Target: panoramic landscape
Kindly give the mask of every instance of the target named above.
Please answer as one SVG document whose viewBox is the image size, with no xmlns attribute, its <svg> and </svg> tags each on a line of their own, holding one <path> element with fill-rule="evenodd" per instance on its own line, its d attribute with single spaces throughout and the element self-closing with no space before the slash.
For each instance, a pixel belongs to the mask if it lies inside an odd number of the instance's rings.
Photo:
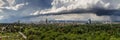
<svg viewBox="0 0 120 40">
<path fill-rule="evenodd" d="M 120 0 L 0 0 L 0 40 L 120 40 Z"/>
</svg>

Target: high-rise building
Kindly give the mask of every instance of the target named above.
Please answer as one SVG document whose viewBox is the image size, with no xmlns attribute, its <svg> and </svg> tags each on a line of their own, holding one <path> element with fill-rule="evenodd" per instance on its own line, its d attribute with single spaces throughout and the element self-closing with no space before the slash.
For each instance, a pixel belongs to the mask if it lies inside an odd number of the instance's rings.
<svg viewBox="0 0 120 40">
<path fill-rule="evenodd" d="M 92 22 L 92 20 L 90 19 L 88 19 L 88 24 L 91 24 Z"/>
<path fill-rule="evenodd" d="M 47 24 L 48 23 L 48 19 L 46 17 L 45 23 Z"/>
</svg>

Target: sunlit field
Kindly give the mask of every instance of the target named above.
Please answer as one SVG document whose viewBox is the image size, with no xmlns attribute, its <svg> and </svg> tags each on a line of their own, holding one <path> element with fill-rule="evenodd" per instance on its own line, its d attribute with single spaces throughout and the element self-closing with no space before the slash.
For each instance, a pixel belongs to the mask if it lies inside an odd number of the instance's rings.
<svg viewBox="0 0 120 40">
<path fill-rule="evenodd" d="M 1 24 L 0 27 L 0 39 L 5 40 L 120 40 L 120 24 L 19 24 L 5 25 Z"/>
</svg>

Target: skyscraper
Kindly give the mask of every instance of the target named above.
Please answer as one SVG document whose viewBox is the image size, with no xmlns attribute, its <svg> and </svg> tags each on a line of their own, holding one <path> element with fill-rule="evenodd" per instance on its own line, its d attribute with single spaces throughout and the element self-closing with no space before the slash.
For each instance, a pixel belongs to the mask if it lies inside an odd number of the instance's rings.
<svg viewBox="0 0 120 40">
<path fill-rule="evenodd" d="M 91 24 L 92 22 L 92 20 L 90 19 L 88 19 L 88 24 Z"/>
</svg>

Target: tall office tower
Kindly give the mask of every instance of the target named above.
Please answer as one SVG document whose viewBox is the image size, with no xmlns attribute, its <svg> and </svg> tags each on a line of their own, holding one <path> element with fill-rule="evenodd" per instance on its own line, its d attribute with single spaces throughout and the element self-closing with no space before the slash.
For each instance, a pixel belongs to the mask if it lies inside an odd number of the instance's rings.
<svg viewBox="0 0 120 40">
<path fill-rule="evenodd" d="M 90 19 L 88 19 L 88 24 L 91 24 L 92 22 L 92 20 Z"/>
<path fill-rule="evenodd" d="M 46 18 L 45 22 L 48 23 L 48 19 Z"/>
</svg>

